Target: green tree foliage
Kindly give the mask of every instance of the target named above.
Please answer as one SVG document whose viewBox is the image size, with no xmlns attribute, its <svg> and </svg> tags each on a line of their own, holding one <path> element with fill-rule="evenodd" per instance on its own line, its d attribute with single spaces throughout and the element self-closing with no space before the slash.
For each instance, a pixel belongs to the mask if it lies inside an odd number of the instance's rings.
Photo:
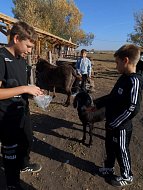
<svg viewBox="0 0 143 190">
<path fill-rule="evenodd" d="M 134 33 L 129 34 L 128 37 L 129 37 L 127 41 L 130 42 L 136 43 L 135 44 L 140 46 L 143 47 L 143 10 L 138 13 L 136 13 L 134 14 L 135 22 Z"/>
<path fill-rule="evenodd" d="M 13 8 L 13 12 L 15 16 L 15 18 L 25 21 L 34 26 L 58 36 L 67 40 L 71 39 L 72 42 L 77 43 L 80 45 L 91 45 L 94 38 L 94 34 L 90 33 L 91 34 L 87 34 L 80 28 L 82 17 L 82 15 L 79 10 L 76 6 L 74 2 L 74 0 L 25 0 L 13 0 L 15 7 Z"/>
</svg>

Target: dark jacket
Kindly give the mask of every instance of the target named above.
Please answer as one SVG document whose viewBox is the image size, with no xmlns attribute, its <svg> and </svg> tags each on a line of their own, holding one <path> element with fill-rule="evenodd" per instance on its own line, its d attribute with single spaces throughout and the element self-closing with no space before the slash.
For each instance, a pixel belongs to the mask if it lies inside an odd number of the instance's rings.
<svg viewBox="0 0 143 190">
<path fill-rule="evenodd" d="M 117 127 L 122 129 L 122 128 L 126 127 L 126 123 L 129 121 L 139 112 L 140 108 L 140 103 L 142 99 L 142 94 L 141 96 L 142 91 L 141 86 L 142 88 L 143 80 L 141 75 L 136 73 L 131 73 L 133 74 L 127 75 L 123 74 L 117 81 L 115 85 L 109 95 L 107 95 L 96 100 L 96 106 L 99 108 L 105 106 L 106 108 L 106 126 L 112 129 L 117 128 Z"/>
</svg>

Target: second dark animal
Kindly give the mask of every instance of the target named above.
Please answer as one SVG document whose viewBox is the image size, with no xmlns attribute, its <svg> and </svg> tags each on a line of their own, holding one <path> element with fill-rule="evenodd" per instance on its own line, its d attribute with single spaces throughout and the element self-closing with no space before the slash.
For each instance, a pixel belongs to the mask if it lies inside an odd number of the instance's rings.
<svg viewBox="0 0 143 190">
<path fill-rule="evenodd" d="M 91 146 L 93 142 L 92 138 L 93 134 L 92 133 L 95 121 L 96 122 L 103 121 L 105 117 L 105 107 L 103 107 L 98 110 L 97 109 L 93 103 L 91 96 L 87 93 L 88 92 L 83 91 L 79 93 L 78 93 L 75 98 L 73 102 L 74 109 L 75 108 L 77 108 L 79 118 L 82 123 L 83 127 L 83 134 L 82 143 L 85 144 L 86 139 L 87 127 L 89 127 L 89 135 L 90 137 L 88 145 L 89 147 Z"/>
<path fill-rule="evenodd" d="M 76 72 L 72 66 L 66 63 L 60 66 L 56 66 L 49 64 L 46 60 L 42 59 L 40 59 L 36 65 L 36 75 L 37 81 L 36 83 L 39 87 L 49 91 L 53 90 L 54 88 L 58 89 L 57 88 L 64 90 L 67 95 L 67 99 L 65 103 L 65 106 L 69 106 L 70 105 L 70 101 L 71 93 L 72 86 L 77 76 Z"/>
</svg>

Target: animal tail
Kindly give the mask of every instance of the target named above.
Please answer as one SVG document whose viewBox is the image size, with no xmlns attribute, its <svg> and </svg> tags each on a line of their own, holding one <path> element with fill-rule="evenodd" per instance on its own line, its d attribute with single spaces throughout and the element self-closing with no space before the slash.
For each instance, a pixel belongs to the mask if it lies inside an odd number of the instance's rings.
<svg viewBox="0 0 143 190">
<path fill-rule="evenodd" d="M 77 74 L 75 69 L 71 66 L 72 70 L 72 75 L 76 78 L 80 79 L 81 81 L 81 76 Z"/>
</svg>

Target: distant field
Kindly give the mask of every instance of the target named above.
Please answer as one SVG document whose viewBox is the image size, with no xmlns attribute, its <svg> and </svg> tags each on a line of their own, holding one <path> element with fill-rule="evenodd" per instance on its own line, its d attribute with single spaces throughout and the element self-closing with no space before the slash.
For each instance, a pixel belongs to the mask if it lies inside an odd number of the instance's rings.
<svg viewBox="0 0 143 190">
<path fill-rule="evenodd" d="M 93 60 L 97 61 L 95 60 L 99 61 L 97 60 L 102 61 L 106 61 L 110 62 L 108 61 L 113 62 L 114 60 L 114 55 L 113 57 L 114 53 L 115 52 L 110 52 L 106 51 L 108 52 L 98 52 L 91 54 L 92 53 L 88 54 L 88 56 L 91 60 L 92 62 L 92 60 L 95 61 Z"/>
</svg>

